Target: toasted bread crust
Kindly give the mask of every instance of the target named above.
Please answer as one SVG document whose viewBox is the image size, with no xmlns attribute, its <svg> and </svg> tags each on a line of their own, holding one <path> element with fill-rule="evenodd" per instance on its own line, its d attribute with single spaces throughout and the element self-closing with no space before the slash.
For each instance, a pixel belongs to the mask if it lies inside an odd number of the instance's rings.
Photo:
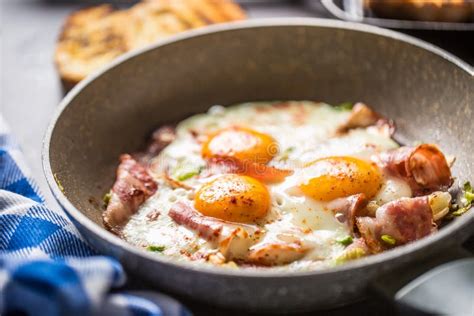
<svg viewBox="0 0 474 316">
<path fill-rule="evenodd" d="M 73 13 L 67 18 L 57 43 L 54 59 L 64 87 L 67 90 L 91 73 L 128 51 L 142 47 L 166 37 L 186 30 L 200 27 L 210 24 L 245 19 L 245 13 L 238 5 L 229 0 L 145 0 L 125 10 L 117 10 L 109 5 L 102 5 L 83 9 Z"/>
</svg>

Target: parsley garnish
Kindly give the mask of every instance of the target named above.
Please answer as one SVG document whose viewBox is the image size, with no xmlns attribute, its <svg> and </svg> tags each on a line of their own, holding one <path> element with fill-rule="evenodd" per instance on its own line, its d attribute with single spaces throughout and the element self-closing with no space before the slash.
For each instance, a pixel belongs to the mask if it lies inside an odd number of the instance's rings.
<svg viewBox="0 0 474 316">
<path fill-rule="evenodd" d="M 357 259 L 362 257 L 366 255 L 366 253 L 364 249 L 358 247 L 356 248 L 348 249 L 344 251 L 341 255 L 335 258 L 334 263 L 335 264 L 337 265 L 345 263 L 348 261 Z"/>
<path fill-rule="evenodd" d="M 349 102 L 344 102 L 335 106 L 334 107 L 335 110 L 340 111 L 348 111 L 352 110 L 353 106 L 353 103 Z"/>
<path fill-rule="evenodd" d="M 396 244 L 396 239 L 393 237 L 389 235 L 382 235 L 381 238 L 381 240 L 388 244 L 392 246 Z"/>
<path fill-rule="evenodd" d="M 473 189 L 469 181 L 464 183 L 463 188 L 461 201 L 463 206 L 459 207 L 457 204 L 453 204 L 453 208 L 452 206 L 453 211 L 454 212 L 450 213 L 450 217 L 457 216 L 459 216 L 463 214 L 468 211 L 471 207 L 473 202 L 474 202 L 474 194 Z"/>
<path fill-rule="evenodd" d="M 155 252 L 160 252 L 160 253 L 164 251 L 167 248 L 164 246 L 159 246 L 151 245 L 146 248 L 148 251 Z"/>
<path fill-rule="evenodd" d="M 466 182 L 463 187 L 464 197 L 465 201 L 466 199 L 466 204 L 472 204 L 472 203 L 474 200 L 474 196 L 473 189 L 470 183 L 471 182 Z"/>
<path fill-rule="evenodd" d="M 336 242 L 345 246 L 347 246 L 351 244 L 352 244 L 353 240 L 354 239 L 350 236 L 345 236 L 345 237 L 337 239 Z"/>
<path fill-rule="evenodd" d="M 106 193 L 103 197 L 104 206 L 107 207 L 110 201 L 111 197 L 111 192 L 107 192 L 109 193 Z"/>
<path fill-rule="evenodd" d="M 194 176 L 199 174 L 199 172 L 197 171 L 189 171 L 184 173 L 183 173 L 178 176 L 177 179 L 177 180 L 182 181 L 186 180 Z"/>
<path fill-rule="evenodd" d="M 185 166 L 179 166 L 173 173 L 174 178 L 178 180 L 179 181 L 184 181 L 193 177 L 201 173 L 201 171 L 205 168 L 202 166 L 191 166 L 193 167 Z"/>
<path fill-rule="evenodd" d="M 60 190 L 64 193 L 64 188 L 60 182 L 58 178 L 56 173 L 53 174 L 54 179 Z"/>
<path fill-rule="evenodd" d="M 284 150 L 280 156 L 279 160 L 283 160 L 284 161 L 288 160 L 289 156 L 289 154 L 293 152 L 296 148 L 296 147 L 291 146 Z"/>
</svg>

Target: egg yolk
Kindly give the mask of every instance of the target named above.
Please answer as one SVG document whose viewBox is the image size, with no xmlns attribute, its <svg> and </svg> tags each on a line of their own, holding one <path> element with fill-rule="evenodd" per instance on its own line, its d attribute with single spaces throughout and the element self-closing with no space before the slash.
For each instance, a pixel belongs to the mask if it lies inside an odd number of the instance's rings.
<svg viewBox="0 0 474 316">
<path fill-rule="evenodd" d="M 262 218 L 267 214 L 270 204 L 270 196 L 266 186 L 254 178 L 233 174 L 229 174 L 221 176 L 210 182 L 203 185 L 198 191 L 195 196 L 195 208 L 204 215 L 213 217 L 228 221 L 244 223 L 250 223 Z"/>
<path fill-rule="evenodd" d="M 258 163 L 265 164 L 271 160 L 278 152 L 278 146 L 274 138 L 268 135 L 247 128 L 239 127 L 233 127 L 220 130 L 210 136 L 208 140 L 203 144 L 202 151 L 203 158 L 222 157 L 233 157 L 242 160 L 250 160 Z"/>
<path fill-rule="evenodd" d="M 351 157 L 327 157 L 315 161 L 307 165 L 308 172 L 311 176 L 309 180 L 299 186 L 304 194 L 320 201 L 330 201 L 339 198 L 361 193 L 364 193 L 368 198 L 372 198 L 380 190 L 382 178 L 379 170 L 374 163 L 370 163 L 363 160 Z"/>
</svg>

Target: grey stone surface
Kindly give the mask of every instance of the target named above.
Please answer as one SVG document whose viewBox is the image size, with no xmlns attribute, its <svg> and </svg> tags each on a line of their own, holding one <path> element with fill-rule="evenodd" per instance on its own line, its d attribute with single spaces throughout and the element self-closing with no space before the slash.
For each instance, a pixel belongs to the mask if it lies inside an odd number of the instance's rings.
<svg viewBox="0 0 474 316">
<path fill-rule="evenodd" d="M 57 77 L 52 60 L 54 44 L 64 18 L 71 11 L 83 5 L 80 1 L 63 2 L 59 1 L 29 0 L 0 0 L 0 53 L 0 110 L 8 122 L 23 149 L 34 176 L 37 180 L 51 207 L 58 207 L 50 193 L 43 175 L 40 156 L 42 139 L 49 120 L 62 96 L 61 86 Z M 247 5 L 251 17 L 287 16 L 325 16 L 320 12 L 307 9 L 296 5 L 279 4 L 275 5 Z M 414 35 L 424 36 L 440 45 L 453 49 L 456 53 L 472 62 L 472 41 L 466 41 L 473 35 L 465 34 L 460 37 L 452 35 L 420 34 L 415 32 Z M 379 300 L 372 300 L 343 309 L 317 314 L 339 315 L 363 313 L 367 315 L 393 314 L 394 310 Z M 195 311 L 207 315 L 224 313 L 223 311 L 212 307 L 205 307 L 199 304 L 190 303 Z"/>
</svg>

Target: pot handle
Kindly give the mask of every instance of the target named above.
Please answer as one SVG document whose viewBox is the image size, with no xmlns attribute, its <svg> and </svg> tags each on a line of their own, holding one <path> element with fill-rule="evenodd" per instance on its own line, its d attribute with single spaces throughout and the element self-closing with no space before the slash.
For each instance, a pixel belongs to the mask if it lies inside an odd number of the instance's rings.
<svg viewBox="0 0 474 316">
<path fill-rule="evenodd" d="M 442 255 L 431 256 L 407 267 L 391 271 L 375 280 L 372 285 L 372 289 L 386 298 L 394 302 L 402 315 L 474 315 L 474 257 L 472 253 L 460 246 L 445 251 Z"/>
</svg>

